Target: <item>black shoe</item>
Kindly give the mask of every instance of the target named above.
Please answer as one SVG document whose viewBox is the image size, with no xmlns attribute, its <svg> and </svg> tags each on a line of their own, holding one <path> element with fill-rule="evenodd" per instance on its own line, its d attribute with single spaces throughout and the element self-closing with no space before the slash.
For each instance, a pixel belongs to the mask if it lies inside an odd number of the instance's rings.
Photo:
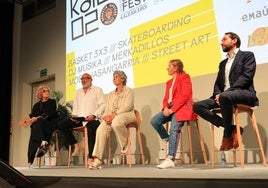
<svg viewBox="0 0 268 188">
<path fill-rule="evenodd" d="M 48 148 L 48 144 L 41 146 L 40 147 L 37 153 L 37 157 L 43 157 L 47 152 Z"/>
</svg>

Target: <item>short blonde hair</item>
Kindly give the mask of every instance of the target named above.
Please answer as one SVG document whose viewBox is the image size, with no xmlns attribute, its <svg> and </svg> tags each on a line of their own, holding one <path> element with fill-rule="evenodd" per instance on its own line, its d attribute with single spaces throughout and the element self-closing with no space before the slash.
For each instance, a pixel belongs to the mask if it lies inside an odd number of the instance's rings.
<svg viewBox="0 0 268 188">
<path fill-rule="evenodd" d="M 41 85 L 41 87 L 40 85 L 36 91 L 36 98 L 40 100 L 42 99 L 42 95 L 44 91 L 44 90 L 48 90 L 49 94 L 51 91 L 51 90 L 48 86 L 44 85 Z"/>
<path fill-rule="evenodd" d="M 174 60 L 170 60 L 169 63 L 171 63 L 175 68 L 175 66 L 179 68 L 178 69 L 177 72 L 182 73 L 186 72 L 183 70 L 184 66 L 182 61 L 179 59 L 172 59 Z"/>
</svg>

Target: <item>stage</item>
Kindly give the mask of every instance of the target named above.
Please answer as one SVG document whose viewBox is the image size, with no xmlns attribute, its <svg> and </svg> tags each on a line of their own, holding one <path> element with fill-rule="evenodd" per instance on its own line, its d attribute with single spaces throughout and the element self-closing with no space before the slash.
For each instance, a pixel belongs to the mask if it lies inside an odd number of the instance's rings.
<svg viewBox="0 0 268 188">
<path fill-rule="evenodd" d="M 148 165 L 144 166 L 140 165 L 133 165 L 131 169 L 126 165 L 113 165 L 109 167 L 105 166 L 103 169 L 95 170 L 91 170 L 81 166 L 74 166 L 68 169 L 66 166 L 60 167 L 55 166 L 50 168 L 48 167 L 36 167 L 29 169 L 25 167 L 16 167 L 14 168 L 33 182 L 32 186 L 22 186 L 25 187 L 30 187 L 69 188 L 73 187 L 102 188 L 106 187 L 127 188 L 134 188 L 152 187 L 156 188 L 161 187 L 177 187 L 188 188 L 192 187 L 197 188 L 204 188 L 208 187 L 219 188 L 230 188 L 239 186 L 260 188 L 259 187 L 268 187 L 268 167 L 265 167 L 261 164 L 246 164 L 244 169 L 239 166 L 235 167 L 231 164 L 229 164 L 225 167 L 218 165 L 214 168 L 212 168 L 203 164 L 197 164 L 193 167 L 186 165 L 176 165 L 176 167 L 171 169 L 159 169 L 154 165 Z M 1 179 L 0 186 L 2 188 L 16 187 L 9 184 Z"/>
</svg>

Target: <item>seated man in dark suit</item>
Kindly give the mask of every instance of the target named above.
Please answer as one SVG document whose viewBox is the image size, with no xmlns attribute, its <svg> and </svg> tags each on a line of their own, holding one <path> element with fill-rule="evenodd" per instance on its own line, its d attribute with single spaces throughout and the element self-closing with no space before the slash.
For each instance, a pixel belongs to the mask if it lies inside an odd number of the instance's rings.
<svg viewBox="0 0 268 188">
<path fill-rule="evenodd" d="M 253 53 L 248 51 L 242 51 L 239 49 L 241 42 L 240 37 L 236 34 L 232 32 L 226 32 L 221 41 L 221 45 L 223 52 L 227 52 L 226 59 L 220 62 L 219 66 L 219 70 L 217 76 L 214 87 L 213 95 L 208 99 L 203 100 L 195 103 L 194 106 L 194 111 L 203 118 L 218 127 L 223 127 L 224 129 L 222 143 L 220 149 L 221 151 L 227 150 L 238 147 L 238 141 L 237 136 L 236 129 L 234 125 L 232 125 L 233 110 L 234 104 L 243 104 L 251 106 L 258 106 L 258 98 L 256 97 L 256 93 L 253 82 L 254 77 L 256 68 L 256 61 Z M 222 117 L 211 111 L 213 108 L 217 108 L 220 107 L 221 111 Z M 241 128 L 241 134 L 243 131 Z"/>
</svg>

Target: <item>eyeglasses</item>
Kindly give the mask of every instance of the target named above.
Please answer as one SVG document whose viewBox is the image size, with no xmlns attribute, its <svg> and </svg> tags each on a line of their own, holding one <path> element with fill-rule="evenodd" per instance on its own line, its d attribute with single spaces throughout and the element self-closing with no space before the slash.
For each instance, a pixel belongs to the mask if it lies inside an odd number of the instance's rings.
<svg viewBox="0 0 268 188">
<path fill-rule="evenodd" d="M 49 90 L 47 89 L 42 91 L 44 92 L 42 93 L 49 92 Z"/>
<path fill-rule="evenodd" d="M 92 79 L 89 77 L 81 77 L 81 80 L 88 79 Z"/>
</svg>

